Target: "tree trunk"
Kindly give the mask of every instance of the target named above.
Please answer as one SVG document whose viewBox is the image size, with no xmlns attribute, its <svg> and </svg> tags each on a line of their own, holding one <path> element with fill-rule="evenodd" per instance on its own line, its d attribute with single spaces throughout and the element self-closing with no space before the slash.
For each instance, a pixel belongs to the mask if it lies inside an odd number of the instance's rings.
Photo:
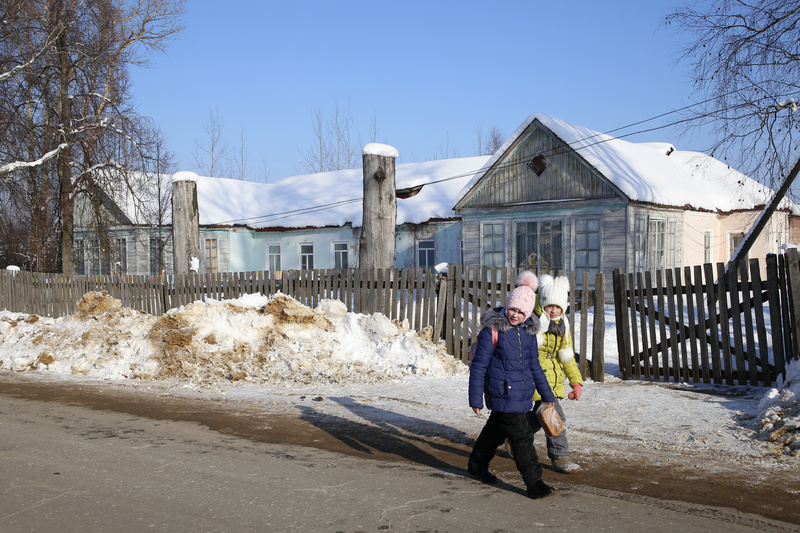
<svg viewBox="0 0 800 533">
<path fill-rule="evenodd" d="M 59 196 L 59 201 L 61 220 L 61 272 L 69 277 L 75 274 L 74 241 L 74 186 L 72 180 L 70 160 L 72 150 L 68 147 L 59 153 L 57 160 L 57 170 L 60 187 Z M 56 47 L 58 58 L 59 77 L 58 112 L 58 123 L 63 133 L 62 142 L 69 144 L 72 140 L 67 137 L 71 122 L 71 104 L 69 94 L 70 66 L 70 59 L 67 44 L 67 30 L 61 22 L 58 26 L 60 33 L 56 41 Z"/>
<path fill-rule="evenodd" d="M 359 260 L 359 269 L 380 269 L 393 268 L 395 260 L 397 206 L 396 201 L 395 160 L 397 153 L 393 148 L 374 144 L 367 145 L 362 155 L 363 167 L 363 225 L 360 239 Z M 377 150 L 368 150 L 372 147 L 378 146 Z"/>
<path fill-rule="evenodd" d="M 175 274 L 188 274 L 191 269 L 193 257 L 199 259 L 199 213 L 197 195 L 197 184 L 191 177 L 197 178 L 193 173 L 184 172 L 176 174 L 177 179 L 173 177 L 172 212 L 174 256 L 173 270 Z"/>
</svg>

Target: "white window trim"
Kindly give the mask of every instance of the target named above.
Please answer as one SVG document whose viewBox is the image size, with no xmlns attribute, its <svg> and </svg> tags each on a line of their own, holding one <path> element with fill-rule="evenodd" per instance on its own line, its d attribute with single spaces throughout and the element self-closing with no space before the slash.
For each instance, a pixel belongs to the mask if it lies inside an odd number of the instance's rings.
<svg viewBox="0 0 800 533">
<path fill-rule="evenodd" d="M 343 268 L 350 268 L 351 253 L 350 252 L 350 243 L 347 241 L 340 240 L 338 241 L 331 241 L 331 249 L 332 267 L 336 269 L 336 262 L 337 252 L 341 252 L 336 250 L 336 245 L 346 245 L 347 263 Z"/>
<path fill-rule="evenodd" d="M 427 268 L 432 268 L 436 263 L 436 246 L 435 239 L 431 238 L 422 238 L 417 240 L 415 248 L 416 250 L 416 265 L 421 268 L 421 257 L 422 257 L 420 245 L 423 243 L 432 243 L 433 246 L 430 248 L 423 248 L 426 252 L 429 250 L 433 252 L 433 259 L 431 262 L 434 264 L 427 265 Z"/>
<path fill-rule="evenodd" d="M 310 255 L 312 260 L 312 268 L 307 270 L 314 270 L 315 254 L 316 256 L 315 244 L 312 240 L 307 242 L 297 242 L 297 252 L 298 250 L 297 258 L 298 262 L 296 267 L 300 270 L 303 270 L 303 256 L 309 254 L 304 254 L 302 250 L 304 246 L 311 246 L 312 250 Z"/>
</svg>

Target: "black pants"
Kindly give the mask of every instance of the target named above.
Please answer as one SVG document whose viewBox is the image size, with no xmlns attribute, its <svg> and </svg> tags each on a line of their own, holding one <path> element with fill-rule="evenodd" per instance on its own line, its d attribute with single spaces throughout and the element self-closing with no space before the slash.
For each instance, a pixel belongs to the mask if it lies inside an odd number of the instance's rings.
<svg viewBox="0 0 800 533">
<path fill-rule="evenodd" d="M 517 467 L 527 487 L 532 487 L 542 476 L 542 468 L 539 462 L 537 453 L 533 445 L 533 433 L 527 421 L 525 413 L 504 413 L 492 411 L 487 422 L 475 443 L 469 460 L 481 467 L 488 467 L 489 463 L 495 455 L 497 447 L 508 437 L 511 445 Z"/>
</svg>

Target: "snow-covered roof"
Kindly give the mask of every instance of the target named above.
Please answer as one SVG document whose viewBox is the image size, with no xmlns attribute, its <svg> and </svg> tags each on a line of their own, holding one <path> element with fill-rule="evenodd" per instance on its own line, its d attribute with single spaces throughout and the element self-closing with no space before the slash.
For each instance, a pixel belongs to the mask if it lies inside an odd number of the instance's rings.
<svg viewBox="0 0 800 533">
<path fill-rule="evenodd" d="M 200 225 L 245 225 L 254 229 L 276 227 L 315 227 L 340 226 L 349 223 L 355 226 L 362 226 L 363 169 L 350 169 L 289 177 L 265 184 L 224 178 L 197 177 L 197 186 Z M 471 157 L 395 165 L 396 188 L 401 189 L 426 184 L 416 196 L 397 200 L 397 223 L 421 223 L 433 219 L 454 217 L 454 197 L 490 157 L 488 156 Z"/>
<path fill-rule="evenodd" d="M 632 201 L 723 212 L 752 209 L 767 204 L 774 191 L 705 153 L 677 150 L 671 143 L 636 143 L 617 138 L 543 114 L 533 114 L 528 117 L 486 163 L 481 171 L 475 175 L 455 197 L 454 206 L 466 195 L 528 128 L 534 121 L 538 121 L 566 143 Z M 800 214 L 800 207 L 785 198 L 779 207 L 789 209 L 795 214 Z"/>
</svg>

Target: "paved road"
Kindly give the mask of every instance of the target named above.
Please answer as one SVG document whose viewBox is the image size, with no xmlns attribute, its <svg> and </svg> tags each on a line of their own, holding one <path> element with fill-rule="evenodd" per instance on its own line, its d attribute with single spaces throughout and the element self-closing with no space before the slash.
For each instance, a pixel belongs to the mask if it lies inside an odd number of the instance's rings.
<svg viewBox="0 0 800 533">
<path fill-rule="evenodd" d="M 727 532 L 800 531 L 800 527 L 730 510 L 636 496 L 582 486 L 563 486 L 557 495 L 536 502 L 525 497 L 521 487 L 513 483 L 490 487 L 464 476 L 461 471 L 448 472 L 404 462 L 371 461 L 309 448 L 267 444 L 218 433 L 196 423 L 153 419 L 55 402 L 43 402 L 0 395 L 0 531 L 7 533 L 26 532 L 103 531 L 202 532 L 206 531 L 339 532 L 418 531 L 482 532 L 487 531 L 632 532 L 714 531 Z"/>
</svg>

